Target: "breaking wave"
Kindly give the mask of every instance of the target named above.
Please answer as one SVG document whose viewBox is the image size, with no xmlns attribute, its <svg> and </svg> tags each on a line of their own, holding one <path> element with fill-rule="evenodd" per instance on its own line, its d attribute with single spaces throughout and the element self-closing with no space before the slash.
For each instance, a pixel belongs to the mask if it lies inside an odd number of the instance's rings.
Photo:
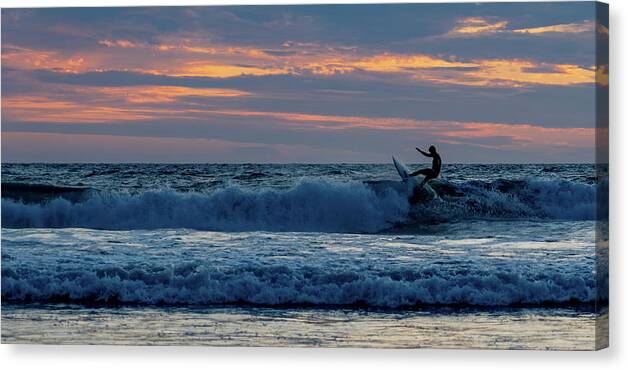
<svg viewBox="0 0 628 370">
<path fill-rule="evenodd" d="M 591 272 L 573 271 L 568 272 L 535 268 L 492 269 L 488 268 L 455 271 L 430 268 L 382 272 L 378 274 L 367 271 L 335 271 L 319 267 L 292 268 L 284 265 L 272 266 L 247 266 L 239 268 L 221 269 L 193 263 L 164 267 L 122 267 L 79 268 L 71 270 L 29 270 L 23 267 L 17 271 L 4 266 L 2 273 L 2 298 L 6 301 L 39 301 L 144 304 L 192 305 L 231 304 L 274 305 L 359 305 L 394 308 L 425 305 L 498 306 L 591 303 L 597 300 L 608 300 L 606 290 L 596 288 L 596 278 Z"/>
<path fill-rule="evenodd" d="M 51 187 L 55 192 L 50 196 L 39 195 L 33 198 L 33 189 L 43 192 L 47 189 L 33 185 L 24 187 L 29 193 L 28 200 L 15 189 L 2 199 L 2 226 L 11 228 L 53 227 L 77 227 L 118 230 L 168 228 L 189 228 L 220 231 L 243 231 L 258 230 L 281 231 L 366 232 L 376 232 L 392 228 L 401 224 L 449 222 L 468 219 L 486 218 L 595 220 L 597 215 L 607 214 L 607 209 L 597 209 L 598 197 L 608 197 L 608 180 L 602 180 L 597 186 L 563 180 L 498 180 L 491 182 L 470 181 L 458 185 L 440 180 L 431 183 L 439 197 L 412 205 L 408 200 L 412 192 L 403 182 L 385 182 L 370 184 L 359 182 L 343 183 L 323 180 L 304 179 L 288 189 L 252 189 L 233 185 L 209 192 L 179 192 L 172 190 L 147 191 L 139 193 L 60 188 Z M 81 196 L 65 197 L 68 193 Z"/>
</svg>

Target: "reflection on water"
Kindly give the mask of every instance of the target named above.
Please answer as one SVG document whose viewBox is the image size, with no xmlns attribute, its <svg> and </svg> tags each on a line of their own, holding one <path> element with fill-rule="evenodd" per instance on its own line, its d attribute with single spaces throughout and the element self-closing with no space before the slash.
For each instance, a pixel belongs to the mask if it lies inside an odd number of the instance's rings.
<svg viewBox="0 0 628 370">
<path fill-rule="evenodd" d="M 570 308 L 550 309 L 516 309 L 493 312 L 484 310 L 399 312 L 387 311 L 250 308 L 234 307 L 212 308 L 159 308 L 155 307 L 85 308 L 78 306 L 2 306 L 2 343 L 9 343 L 156 345 L 268 346 L 294 346 L 397 348 L 436 348 L 593 350 L 595 341 L 595 314 Z M 603 338 L 608 331 L 608 314 L 599 319 L 599 338 Z"/>
</svg>

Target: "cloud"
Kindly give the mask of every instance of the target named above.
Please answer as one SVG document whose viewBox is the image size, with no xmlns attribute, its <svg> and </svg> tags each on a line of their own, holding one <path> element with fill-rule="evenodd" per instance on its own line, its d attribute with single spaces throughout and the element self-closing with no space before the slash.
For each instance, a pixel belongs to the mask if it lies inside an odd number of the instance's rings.
<svg viewBox="0 0 628 370">
<path fill-rule="evenodd" d="M 171 69 L 164 69 L 146 70 L 143 72 L 180 77 L 209 77 L 224 78 L 247 75 L 260 76 L 267 75 L 286 74 L 290 73 L 289 70 L 280 68 L 232 65 L 219 64 L 197 61 L 192 61 Z"/>
<path fill-rule="evenodd" d="M 248 96 L 251 94 L 244 91 L 231 89 L 209 88 L 194 88 L 178 86 L 135 86 L 131 87 L 114 87 L 95 89 L 91 90 L 107 95 L 116 96 L 122 96 L 127 103 L 138 103 L 142 104 L 149 103 L 170 103 L 186 97 L 199 97 L 203 98 L 212 97 L 239 97 Z"/>
<path fill-rule="evenodd" d="M 53 99 L 45 96 L 21 96 L 17 97 L 3 97 L 2 102 L 3 111 L 5 119 L 13 119 L 25 122 L 70 122 L 93 123 L 102 123 L 120 121 L 146 120 L 154 117 L 154 115 L 165 113 L 158 110 L 150 110 L 138 108 L 109 106 L 96 104 L 87 104 L 70 100 Z"/>
<path fill-rule="evenodd" d="M 122 39 L 106 39 L 99 42 L 105 49 L 70 53 L 62 51 L 30 49 L 12 45 L 3 48 L 3 63 L 10 68 L 27 69 L 46 69 L 71 73 L 111 70 L 180 77 L 204 77 L 225 78 L 249 75 L 257 76 L 272 75 L 301 75 L 314 74 L 331 76 L 364 72 L 375 74 L 394 74 L 414 82 L 484 86 L 519 87 L 531 84 L 548 85 L 569 85 L 595 82 L 594 73 L 587 68 L 569 64 L 556 64 L 508 59 L 461 59 L 454 56 L 439 56 L 424 54 L 369 53 L 352 47 L 328 46 L 315 43 L 284 42 L 282 47 L 287 53 L 268 52 L 260 48 L 209 43 L 194 38 L 170 35 L 164 38 L 164 42 L 158 44 L 144 43 Z M 507 22 L 501 21 L 490 22 L 482 18 L 466 18 L 461 21 L 464 27 L 455 28 L 457 33 L 480 34 L 504 29 Z M 543 73 L 529 70 L 538 67 L 549 68 L 549 72 Z M 545 28 L 532 28 L 525 32 L 534 32 Z M 571 29 L 572 26 L 557 29 Z M 148 52 L 152 57 L 146 58 Z"/>
<path fill-rule="evenodd" d="M 64 86 L 56 89 L 56 94 L 52 95 L 41 92 L 28 95 L 16 95 L 2 98 L 3 113 L 5 118 L 26 122 L 62 122 L 105 123 L 109 122 L 147 120 L 170 116 L 185 117 L 191 104 L 172 104 L 181 102 L 188 98 L 216 98 L 221 99 L 235 97 L 245 97 L 251 94 L 240 90 L 216 88 L 195 88 L 176 86 L 146 86 L 100 87 Z"/>
<path fill-rule="evenodd" d="M 595 128 L 550 128 L 527 124 L 484 122 L 442 121 L 383 117 L 343 116 L 282 112 L 212 109 L 201 106 L 175 108 L 170 106 L 134 107 L 119 108 L 92 104 L 74 105 L 63 102 L 41 101 L 38 107 L 34 101 L 28 101 L 30 115 L 19 117 L 8 115 L 7 120 L 38 124 L 38 131 L 48 127 L 54 132 L 58 124 L 70 123 L 68 128 L 75 127 L 83 131 L 82 125 L 87 124 L 91 132 L 99 132 L 101 126 L 109 131 L 117 121 L 123 123 L 130 129 L 134 126 L 132 121 L 145 122 L 153 128 L 144 136 L 158 135 L 160 128 L 155 122 L 181 122 L 166 124 L 168 136 L 176 136 L 178 132 L 184 133 L 188 124 L 196 123 L 206 127 L 210 132 L 221 131 L 234 131 L 234 136 L 221 137 L 233 140 L 240 137 L 242 130 L 259 133 L 254 136 L 263 142 L 265 136 L 273 141 L 289 133 L 288 137 L 295 135 L 318 136 L 324 138 L 330 135 L 342 140 L 358 140 L 359 133 L 367 133 L 371 137 L 382 136 L 385 132 L 394 137 L 420 137 L 445 143 L 463 143 L 482 147 L 518 149 L 544 146 L 590 148 L 594 146 Z M 29 126 L 5 124 L 10 132 Z M 122 125 L 118 134 L 127 134 Z"/>
<path fill-rule="evenodd" d="M 536 27 L 516 28 L 508 28 L 509 21 L 475 17 L 459 19 L 456 25 L 441 37 L 448 38 L 472 38 L 476 37 L 501 35 L 505 37 L 516 34 L 521 35 L 527 35 L 542 36 L 545 34 L 580 34 L 597 32 L 599 34 L 608 35 L 608 28 L 603 25 L 591 20 L 585 20 L 581 22 L 554 24 Z"/>
<path fill-rule="evenodd" d="M 585 21 L 578 23 L 558 24 L 539 27 L 527 28 L 515 29 L 511 31 L 515 33 L 533 34 L 556 33 L 579 33 L 594 32 L 596 28 L 596 23 L 589 20 L 585 20 Z"/>
<path fill-rule="evenodd" d="M 372 56 L 352 62 L 350 61 L 345 63 L 339 62 L 340 68 L 360 69 L 362 70 L 383 73 L 401 73 L 410 71 L 414 69 L 449 68 L 473 68 L 479 66 L 474 63 L 459 62 L 454 60 L 448 60 L 427 55 L 401 55 L 383 54 Z"/>
<path fill-rule="evenodd" d="M 3 68 L 11 68 L 29 70 L 44 69 L 67 72 L 71 73 L 76 72 L 86 71 L 90 69 L 86 62 L 85 58 L 79 54 L 64 55 L 63 53 L 53 50 L 37 50 L 10 44 L 2 44 L 2 60 Z"/>
<path fill-rule="evenodd" d="M 592 84 L 596 82 L 594 70 L 588 67 L 564 63 L 560 64 L 518 59 L 493 59 L 459 58 L 453 55 L 435 55 L 416 53 L 374 53 L 346 46 L 330 46 L 313 43 L 284 42 L 282 48 L 289 53 L 271 53 L 255 47 L 226 45 L 221 43 L 206 43 L 195 38 L 167 36 L 167 43 L 151 44 L 121 39 L 101 40 L 100 44 L 106 47 L 94 50 L 74 52 L 30 49 L 12 45 L 3 48 L 2 63 L 10 68 L 29 70 L 50 70 L 71 73 L 83 73 L 93 71 L 124 71 L 165 76 L 184 77 L 228 78 L 242 76 L 293 75 L 299 76 L 322 75 L 332 78 L 337 75 L 350 75 L 354 78 L 385 79 L 395 78 L 402 83 L 419 83 L 476 86 L 492 86 L 517 88 L 529 85 L 563 85 Z M 461 28 L 460 33 L 484 33 L 503 28 L 499 22 L 486 26 L 480 26 L 488 21 L 480 18 L 465 18 L 464 24 L 476 25 L 477 31 Z"/>
<path fill-rule="evenodd" d="M 563 64 L 551 65 L 522 60 L 487 60 L 481 62 L 481 68 L 471 71 L 462 73 L 462 77 L 457 83 L 463 84 L 468 83 L 473 84 L 477 83 L 483 85 L 502 84 L 517 87 L 524 86 L 529 84 L 566 86 L 569 85 L 595 83 L 595 73 L 594 69 L 581 67 L 576 65 Z"/>
<path fill-rule="evenodd" d="M 130 48 L 137 47 L 137 44 L 128 40 L 103 40 L 98 43 L 107 47 L 113 47 Z"/>
<path fill-rule="evenodd" d="M 555 85 L 564 86 L 582 84 L 591 84 L 596 82 L 594 69 L 568 64 L 550 64 L 524 60 L 493 59 L 485 60 L 472 60 L 467 62 L 446 60 L 424 55 L 381 55 L 355 61 L 345 61 L 337 60 L 332 63 L 326 63 L 314 70 L 324 74 L 336 71 L 347 73 L 358 70 L 381 73 L 392 73 L 404 75 L 415 81 L 426 81 L 445 84 L 475 86 L 522 87 L 529 85 Z"/>
<path fill-rule="evenodd" d="M 509 21 L 499 20 L 490 20 L 485 18 L 475 17 L 467 17 L 469 18 L 464 18 L 458 21 L 456 26 L 447 33 L 446 36 L 477 36 L 482 34 L 493 33 L 504 31 Z"/>
<path fill-rule="evenodd" d="M 592 84 L 570 85 L 538 85 L 515 89 L 506 89 L 498 87 L 418 83 L 399 78 L 360 79 L 347 75 L 329 77 L 325 75 L 302 75 L 242 76 L 230 78 L 182 77 L 141 74 L 129 72 L 93 72 L 82 74 L 71 74 L 46 71 L 26 72 L 13 70 L 3 72 L 4 96 L 45 92 L 51 94 L 59 89 L 64 90 L 70 86 L 99 87 L 174 86 L 236 90 L 250 94 L 225 98 L 179 98 L 177 102 L 193 100 L 200 104 L 234 110 L 258 110 L 277 111 L 286 110 L 301 113 L 353 116 L 380 116 L 441 120 L 511 121 L 514 115 L 518 121 L 529 122 L 548 127 L 590 127 L 594 124 L 587 113 L 595 109 L 594 100 L 595 88 Z M 71 99 L 89 95 L 84 92 Z M 540 69 L 547 72 L 553 69 L 545 67 Z"/>
<path fill-rule="evenodd" d="M 4 130 L 66 130 L 68 135 L 82 129 L 84 134 L 148 135 L 181 136 L 248 142 L 274 146 L 306 143 L 311 154 L 325 159 L 324 150 L 337 150 L 340 156 L 378 159 L 403 144 L 411 148 L 417 138 L 474 153 L 493 153 L 539 152 L 539 158 L 552 158 L 556 150 L 577 150 L 591 132 L 569 131 L 583 126 L 593 130 L 596 86 L 608 86 L 608 65 L 603 59 L 603 40 L 597 56 L 592 37 L 596 31 L 599 42 L 609 29 L 586 20 L 595 8 L 590 4 L 505 4 L 399 5 L 288 7 L 111 8 L 96 12 L 92 9 L 3 10 L 2 74 Z M 296 152 L 250 148 L 264 158 Z M 543 131 L 542 127 L 554 127 L 564 131 Z M 361 147 L 378 153 L 371 156 Z"/>
</svg>

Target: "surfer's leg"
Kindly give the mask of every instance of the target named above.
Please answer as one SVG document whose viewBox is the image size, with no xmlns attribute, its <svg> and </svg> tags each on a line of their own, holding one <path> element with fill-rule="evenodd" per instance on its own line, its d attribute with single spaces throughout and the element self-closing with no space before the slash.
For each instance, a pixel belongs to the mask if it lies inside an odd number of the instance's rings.
<svg viewBox="0 0 628 370">
<path fill-rule="evenodd" d="M 420 185 L 421 186 L 422 186 L 428 182 L 436 177 L 434 171 L 431 169 L 425 169 L 428 170 L 423 173 L 421 173 L 425 176 L 423 180 Z"/>
<path fill-rule="evenodd" d="M 427 177 L 433 174 L 433 173 L 432 169 L 426 168 L 414 172 L 408 175 L 411 177 L 419 175 L 423 175 Z"/>
</svg>

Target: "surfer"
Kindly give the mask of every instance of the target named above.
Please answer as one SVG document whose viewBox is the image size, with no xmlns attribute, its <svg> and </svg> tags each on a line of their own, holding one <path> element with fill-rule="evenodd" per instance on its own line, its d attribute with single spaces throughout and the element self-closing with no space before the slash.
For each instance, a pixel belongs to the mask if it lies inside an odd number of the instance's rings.
<svg viewBox="0 0 628 370">
<path fill-rule="evenodd" d="M 424 179 L 420 185 L 422 186 L 428 181 L 436 178 L 440 175 L 442 161 L 440 156 L 437 152 L 435 147 L 433 145 L 429 147 L 428 152 L 425 152 L 418 148 L 414 148 L 424 156 L 433 158 L 432 161 L 432 168 L 427 168 L 416 171 L 408 175 L 410 176 L 425 175 Z"/>
</svg>

